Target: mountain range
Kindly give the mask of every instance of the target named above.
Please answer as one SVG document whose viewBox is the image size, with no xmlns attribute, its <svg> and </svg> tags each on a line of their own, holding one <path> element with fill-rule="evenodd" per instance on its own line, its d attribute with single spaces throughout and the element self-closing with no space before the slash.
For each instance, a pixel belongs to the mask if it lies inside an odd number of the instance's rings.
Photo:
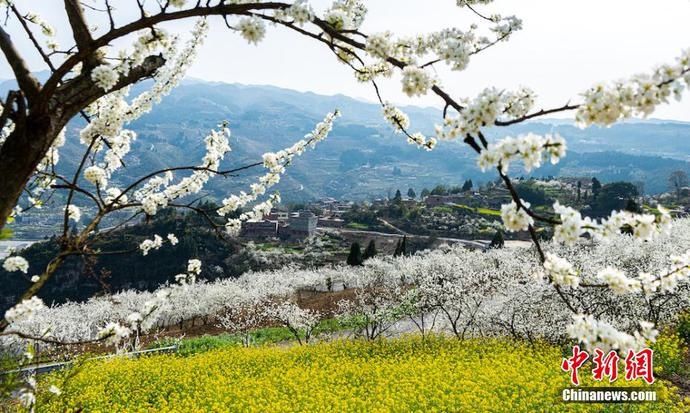
<svg viewBox="0 0 690 413">
<path fill-rule="evenodd" d="M 131 153 L 125 160 L 126 167 L 112 179 L 117 186 L 154 170 L 174 166 L 198 164 L 204 153 L 202 138 L 224 119 L 230 122 L 232 151 L 224 162 L 224 167 L 240 166 L 258 161 L 263 153 L 287 147 L 308 133 L 327 113 L 337 108 L 342 112 L 330 136 L 315 149 L 296 159 L 277 188 L 285 200 L 296 202 L 325 197 L 367 199 L 385 196 L 398 189 L 433 187 L 438 184 L 455 185 L 471 178 L 475 183 L 496 179 L 494 174 L 480 172 L 475 165 L 475 156 L 463 142 L 441 142 L 435 151 L 427 152 L 408 144 L 402 135 L 395 134 L 383 118 L 380 106 L 341 95 L 327 96 L 267 86 L 251 86 L 189 79 L 185 81 L 150 112 L 129 126 L 138 136 Z M 592 127 L 580 129 L 567 120 L 545 119 L 504 128 L 490 128 L 486 135 L 491 139 L 524 133 L 560 133 L 568 141 L 569 155 L 557 165 L 547 165 L 533 172 L 533 176 L 595 176 L 602 182 L 619 181 L 644 182 L 647 194 L 667 191 L 667 177 L 672 171 L 680 169 L 690 172 L 690 123 L 657 120 L 626 122 L 607 128 Z M 206 194 L 216 199 L 228 192 L 246 188 L 263 170 L 256 168 L 238 176 L 212 179 Z M 79 119 L 68 126 L 68 139 L 62 150 L 59 171 L 73 171 L 83 149 L 78 139 Z M 413 124 L 411 129 L 432 135 L 434 124 L 441 120 L 441 111 L 434 108 L 404 107 Z M 14 86 L 12 81 L 0 82 L 0 94 Z M 148 86 L 145 82 L 132 89 L 133 96 Z M 513 175 L 523 175 L 522 169 L 516 166 Z"/>
</svg>

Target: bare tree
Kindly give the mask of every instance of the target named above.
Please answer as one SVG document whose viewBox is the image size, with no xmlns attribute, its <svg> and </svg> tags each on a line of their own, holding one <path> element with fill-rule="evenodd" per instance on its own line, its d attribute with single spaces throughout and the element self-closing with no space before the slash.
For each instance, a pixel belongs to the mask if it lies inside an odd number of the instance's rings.
<svg viewBox="0 0 690 413">
<path fill-rule="evenodd" d="M 676 170 L 670 174 L 669 179 L 669 184 L 671 189 L 675 191 L 677 199 L 680 199 L 681 193 L 682 188 L 687 187 L 690 183 L 690 181 L 686 172 L 681 170 Z"/>
</svg>

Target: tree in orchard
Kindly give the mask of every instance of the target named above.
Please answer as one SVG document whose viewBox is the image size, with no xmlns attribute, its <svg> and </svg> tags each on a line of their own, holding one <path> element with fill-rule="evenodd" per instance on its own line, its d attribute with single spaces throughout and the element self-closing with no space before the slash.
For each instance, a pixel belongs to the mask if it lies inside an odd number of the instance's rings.
<svg viewBox="0 0 690 413">
<path fill-rule="evenodd" d="M 682 188 L 686 187 L 690 184 L 690 180 L 688 177 L 687 173 L 681 170 L 676 170 L 670 174 L 668 179 L 670 187 L 675 193 L 677 199 L 680 199 L 681 193 Z"/>
<path fill-rule="evenodd" d="M 360 244 L 357 242 L 353 242 L 350 247 L 350 251 L 346 260 L 347 264 L 351 266 L 362 266 L 364 258 L 363 257 Z"/>
<path fill-rule="evenodd" d="M 377 255 L 377 251 L 375 241 L 375 239 L 371 239 L 373 240 L 370 240 L 363 254 L 363 260 L 367 260 L 368 259 L 373 258 Z"/>
</svg>

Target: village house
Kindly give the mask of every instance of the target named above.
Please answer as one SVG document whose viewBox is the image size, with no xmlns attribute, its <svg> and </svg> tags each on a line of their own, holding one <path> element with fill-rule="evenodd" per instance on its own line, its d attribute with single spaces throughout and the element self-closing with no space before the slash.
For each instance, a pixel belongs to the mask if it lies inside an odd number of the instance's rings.
<svg viewBox="0 0 690 413">
<path fill-rule="evenodd" d="M 296 213 L 291 213 L 288 219 L 288 224 L 279 228 L 279 235 L 281 239 L 293 241 L 301 241 L 314 235 L 318 224 L 318 218 L 312 211 L 300 211 Z"/>
<path fill-rule="evenodd" d="M 274 238 L 278 236 L 278 222 L 270 220 L 260 220 L 262 221 L 250 222 L 252 221 L 243 222 L 240 235 L 245 238 L 256 239 Z"/>
</svg>

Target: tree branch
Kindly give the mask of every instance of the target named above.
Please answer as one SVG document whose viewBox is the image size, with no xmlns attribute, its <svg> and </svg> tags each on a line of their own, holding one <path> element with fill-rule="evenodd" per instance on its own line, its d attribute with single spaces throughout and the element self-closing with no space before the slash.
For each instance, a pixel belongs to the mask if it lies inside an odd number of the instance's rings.
<svg viewBox="0 0 690 413">
<path fill-rule="evenodd" d="M 78 0 L 64 0 L 65 8 L 73 34 L 78 50 L 83 51 L 92 50 L 93 39 L 89 30 L 88 25 L 84 16 L 82 8 Z M 97 60 L 93 55 L 93 51 L 86 54 L 85 61 L 87 68 L 97 65 Z"/>
<path fill-rule="evenodd" d="M 12 69 L 18 84 L 20 88 L 24 93 L 28 101 L 31 103 L 39 93 L 41 89 L 38 81 L 31 73 L 25 61 L 16 49 L 9 34 L 5 31 L 3 27 L 0 27 L 0 47 L 8 62 Z"/>
</svg>

